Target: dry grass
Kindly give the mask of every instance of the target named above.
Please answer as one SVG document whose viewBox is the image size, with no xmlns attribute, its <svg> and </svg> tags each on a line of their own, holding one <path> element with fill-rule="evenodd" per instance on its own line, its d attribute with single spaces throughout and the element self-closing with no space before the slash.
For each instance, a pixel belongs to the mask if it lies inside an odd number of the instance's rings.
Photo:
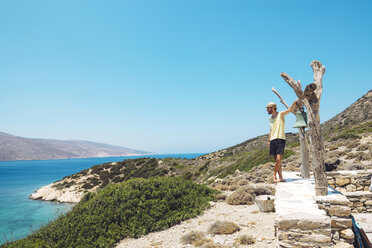
<svg viewBox="0 0 372 248">
<path fill-rule="evenodd" d="M 240 186 L 242 186 L 246 185 L 250 183 L 248 180 L 243 178 L 244 179 L 240 179 L 237 184 Z"/>
<path fill-rule="evenodd" d="M 236 184 L 232 184 L 229 186 L 229 190 L 232 191 L 234 191 L 240 187 Z"/>
<path fill-rule="evenodd" d="M 245 235 L 247 234 L 240 236 L 237 240 L 236 238 L 236 242 L 243 245 L 250 245 L 255 243 L 256 241 L 256 240 L 253 236 L 249 235 Z"/>
<path fill-rule="evenodd" d="M 372 153 L 366 152 L 368 153 L 362 152 L 360 152 L 357 157 L 358 161 L 371 161 L 372 159 Z"/>
<path fill-rule="evenodd" d="M 362 144 L 358 146 L 356 150 L 359 151 L 363 151 L 372 150 L 372 146 L 371 148 L 368 144 Z"/>
<path fill-rule="evenodd" d="M 346 159 L 353 159 L 359 156 L 358 155 L 357 153 L 353 153 L 351 152 L 346 155 Z"/>
<path fill-rule="evenodd" d="M 366 168 L 362 165 L 358 164 L 352 164 L 348 166 L 347 169 L 350 170 L 363 170 Z"/>
<path fill-rule="evenodd" d="M 333 151 L 338 149 L 339 147 L 335 145 L 329 145 L 328 147 L 329 151 Z"/>
<path fill-rule="evenodd" d="M 186 234 L 181 237 L 181 242 L 187 244 L 191 244 L 195 246 L 196 247 L 200 247 L 208 243 L 213 242 L 212 240 L 205 237 L 205 233 L 196 231 L 191 231 L 190 233 Z"/>
<path fill-rule="evenodd" d="M 236 224 L 232 222 L 226 221 L 217 221 L 211 225 L 208 232 L 215 235 L 222 234 L 231 234 L 235 232 L 240 230 L 240 227 Z"/>
<path fill-rule="evenodd" d="M 351 142 L 350 140 L 346 146 L 348 148 L 354 148 L 358 146 L 359 146 L 359 140 L 351 140 Z"/>
<path fill-rule="evenodd" d="M 218 184 L 214 186 L 212 186 L 212 188 L 220 191 L 224 191 L 229 190 L 229 186 L 227 185 L 222 184 Z"/>
<path fill-rule="evenodd" d="M 342 151 L 339 151 L 336 153 L 335 154 L 333 157 L 341 157 L 346 155 L 349 151 L 350 150 L 346 149 Z"/>
<path fill-rule="evenodd" d="M 216 200 L 219 201 L 225 201 L 227 196 L 225 193 L 220 194 L 216 195 Z"/>
</svg>

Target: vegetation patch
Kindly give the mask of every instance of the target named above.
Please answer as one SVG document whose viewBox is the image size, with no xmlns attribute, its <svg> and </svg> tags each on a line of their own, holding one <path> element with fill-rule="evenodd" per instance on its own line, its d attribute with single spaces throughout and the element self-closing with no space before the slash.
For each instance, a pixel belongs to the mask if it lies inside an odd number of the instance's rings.
<svg viewBox="0 0 372 248">
<path fill-rule="evenodd" d="M 215 235 L 226 234 L 231 234 L 235 232 L 240 230 L 240 227 L 236 224 L 232 222 L 226 221 L 217 221 L 211 225 L 208 232 Z"/>
<path fill-rule="evenodd" d="M 181 237 L 181 242 L 187 244 L 191 244 L 196 247 L 199 247 L 204 245 L 208 243 L 212 243 L 213 241 L 205 236 L 205 233 L 198 231 L 193 231 Z"/>
<path fill-rule="evenodd" d="M 292 148 L 301 146 L 300 145 L 300 143 L 298 142 L 290 142 L 292 143 L 288 143 L 287 146 L 287 147 Z"/>
<path fill-rule="evenodd" d="M 247 234 L 241 236 L 235 241 L 239 244 L 246 245 L 254 244 L 256 241 L 254 237 L 250 235 L 245 235 Z"/>
<path fill-rule="evenodd" d="M 175 177 L 166 178 L 162 177 L 147 179 L 138 178 L 121 183 L 109 185 L 97 193 L 89 193 L 70 211 L 23 239 L 6 244 L 2 247 L 102 247 L 114 247 L 117 242 L 126 237 L 138 237 L 153 231 L 162 230 L 179 223 L 183 220 L 194 217 L 199 214 L 209 206 L 209 201 L 213 199 L 216 192 L 205 185 L 201 185 Z"/>
<path fill-rule="evenodd" d="M 324 139 L 326 140 L 333 141 L 342 140 L 340 139 L 346 140 L 355 139 L 359 138 L 359 135 L 364 133 L 371 132 L 372 132 L 372 121 L 370 121 L 365 123 L 351 127 L 343 127 L 341 126 L 334 128 L 333 132 L 327 134 Z M 337 135 L 332 135 L 332 134 L 336 134 Z"/>
<path fill-rule="evenodd" d="M 257 149 L 259 150 L 255 150 L 248 152 L 243 152 L 229 157 L 225 157 L 221 160 L 226 162 L 230 161 L 234 161 L 231 165 L 226 166 L 222 166 L 211 172 L 211 176 L 216 176 L 219 178 L 224 178 L 228 175 L 233 174 L 236 170 L 243 171 L 247 171 L 251 170 L 255 166 L 269 162 L 274 162 L 274 159 L 272 155 L 270 155 L 267 149 L 261 149 L 263 150 Z M 295 154 L 292 150 L 286 149 L 283 155 L 283 160 Z"/>
</svg>

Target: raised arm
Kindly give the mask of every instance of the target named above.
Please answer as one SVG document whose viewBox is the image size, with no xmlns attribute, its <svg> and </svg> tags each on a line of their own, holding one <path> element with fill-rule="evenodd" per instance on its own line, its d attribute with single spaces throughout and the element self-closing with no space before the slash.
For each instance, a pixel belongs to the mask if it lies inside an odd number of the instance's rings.
<svg viewBox="0 0 372 248">
<path fill-rule="evenodd" d="M 290 113 L 295 109 L 296 105 L 299 100 L 300 99 L 296 99 L 290 107 L 291 108 L 289 108 L 286 110 L 281 112 L 282 114 L 282 116 L 284 116 Z"/>
</svg>

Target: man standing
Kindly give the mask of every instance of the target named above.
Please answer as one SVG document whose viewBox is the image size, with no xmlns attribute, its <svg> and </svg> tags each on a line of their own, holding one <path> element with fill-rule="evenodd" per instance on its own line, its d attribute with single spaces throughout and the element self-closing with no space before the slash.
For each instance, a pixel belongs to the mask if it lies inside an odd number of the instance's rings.
<svg viewBox="0 0 372 248">
<path fill-rule="evenodd" d="M 298 99 L 294 101 L 294 102 L 289 109 L 281 112 L 277 112 L 277 107 L 275 103 L 271 102 L 266 106 L 267 112 L 271 115 L 269 119 L 270 126 L 270 130 L 268 138 L 268 145 L 270 148 L 270 154 L 274 156 L 275 161 L 274 172 L 273 178 L 275 183 L 280 182 L 285 182 L 284 178 L 283 180 L 281 163 L 285 145 L 286 140 L 285 139 L 285 116 L 294 110 L 298 101 Z M 276 178 L 278 173 L 279 178 L 280 179 Z"/>
</svg>

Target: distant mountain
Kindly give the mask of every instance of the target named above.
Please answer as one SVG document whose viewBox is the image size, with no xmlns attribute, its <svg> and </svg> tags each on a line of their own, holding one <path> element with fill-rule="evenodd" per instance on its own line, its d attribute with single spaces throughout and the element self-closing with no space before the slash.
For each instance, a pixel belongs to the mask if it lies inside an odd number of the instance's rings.
<svg viewBox="0 0 372 248">
<path fill-rule="evenodd" d="M 70 140 L 37 139 L 20 137 L 5 133 L 0 132 L 0 161 L 21 160 L 34 160 L 57 159 L 75 158 L 98 157 L 123 156 L 140 155 L 150 154 L 147 152 L 141 151 L 123 147 L 88 141 Z"/>
</svg>

